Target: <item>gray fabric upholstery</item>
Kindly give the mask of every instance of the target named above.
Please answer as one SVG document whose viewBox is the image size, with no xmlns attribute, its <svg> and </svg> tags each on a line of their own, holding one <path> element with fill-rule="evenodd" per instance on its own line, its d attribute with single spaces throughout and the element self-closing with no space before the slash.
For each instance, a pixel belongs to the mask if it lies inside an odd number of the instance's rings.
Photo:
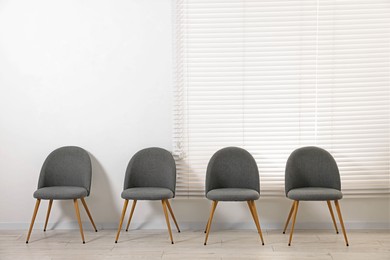
<svg viewBox="0 0 390 260">
<path fill-rule="evenodd" d="M 206 177 L 206 197 L 212 200 L 217 196 L 219 200 L 232 201 L 239 200 L 248 195 L 247 191 L 238 192 L 239 189 L 253 190 L 257 195 L 248 196 L 257 199 L 260 192 L 259 174 L 257 164 L 251 154 L 247 151 L 241 148 L 235 147 L 228 147 L 220 150 L 215 153 L 210 160 L 207 168 Z M 229 188 L 229 190 L 214 191 L 217 189 L 226 189 Z"/>
<path fill-rule="evenodd" d="M 256 191 L 252 189 L 234 188 L 222 188 L 218 189 L 214 189 L 208 192 L 206 196 L 207 198 L 211 200 L 224 201 L 242 201 L 255 200 L 259 199 L 260 194 Z"/>
<path fill-rule="evenodd" d="M 160 200 L 173 198 L 174 194 L 173 193 L 170 189 L 165 188 L 151 187 L 141 187 L 137 188 L 131 188 L 127 189 L 122 192 L 121 196 L 123 199 L 134 200 Z"/>
<path fill-rule="evenodd" d="M 88 153 L 83 148 L 72 146 L 62 147 L 55 150 L 47 157 L 42 167 L 38 183 L 38 190 L 34 193 L 34 197 L 38 198 L 38 196 L 43 199 L 63 199 L 67 198 L 71 199 L 75 198 L 76 194 L 80 197 L 88 196 L 90 192 L 92 172 L 91 160 Z M 64 192 L 61 196 L 60 192 Z"/>
<path fill-rule="evenodd" d="M 149 188 L 162 188 L 169 189 L 172 193 L 174 198 L 176 183 L 176 165 L 172 154 L 168 151 L 161 148 L 153 147 L 141 150 L 132 157 L 128 165 L 126 172 L 124 184 L 124 191 L 130 188 L 142 188 L 140 187 Z M 159 195 L 156 194 L 151 197 L 165 196 L 167 195 L 165 190 Z"/>
<path fill-rule="evenodd" d="M 305 188 L 301 188 L 293 189 L 288 192 L 287 197 L 293 200 L 312 201 L 338 200 L 342 198 L 343 197 L 342 192 L 336 189 L 326 188 L 312 187 L 309 187 Z"/>
<path fill-rule="evenodd" d="M 331 154 L 322 148 L 310 146 L 297 149 L 289 157 L 286 165 L 285 178 L 285 192 L 287 197 L 292 198 L 305 198 L 305 200 L 322 200 L 327 200 L 326 198 L 330 197 L 339 198 L 341 193 L 341 182 L 338 167 L 334 159 Z M 327 189 L 300 189 L 302 188 L 329 188 Z M 329 191 L 328 189 L 331 189 L 335 191 Z M 304 193 L 308 193 L 305 196 Z"/>
<path fill-rule="evenodd" d="M 54 199 L 59 200 L 74 199 L 86 197 L 88 193 L 86 189 L 82 187 L 68 186 L 54 186 L 50 187 L 47 187 L 41 188 L 35 191 L 33 195 L 35 199 Z"/>
</svg>

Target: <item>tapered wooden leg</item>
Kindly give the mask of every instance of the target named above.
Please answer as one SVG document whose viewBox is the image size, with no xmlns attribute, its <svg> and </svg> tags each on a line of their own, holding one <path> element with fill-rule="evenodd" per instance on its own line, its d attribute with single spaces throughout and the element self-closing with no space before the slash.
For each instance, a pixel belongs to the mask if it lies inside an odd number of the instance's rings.
<svg viewBox="0 0 390 260">
<path fill-rule="evenodd" d="M 116 244 L 119 238 L 120 233 L 122 226 L 126 211 L 128 204 L 128 200 L 126 200 L 124 201 L 124 205 L 123 207 L 121 216 L 120 221 L 118 228 L 117 234 L 116 237 L 115 242 Z"/>
<path fill-rule="evenodd" d="M 167 203 L 168 209 L 176 226 L 178 233 L 180 233 L 180 229 L 177 222 L 174 214 L 170 204 L 169 200 L 166 200 L 166 205 Z"/>
<path fill-rule="evenodd" d="M 163 201 L 162 199 L 162 205 L 164 213 L 166 220 L 168 230 L 172 245 L 173 243 L 174 245 L 174 243 L 171 230 L 169 218 L 168 213 L 167 206 L 167 202 L 165 201 L 168 201 L 164 199 Z"/>
<path fill-rule="evenodd" d="M 83 231 L 82 224 L 80 216 L 80 213 L 78 205 L 77 199 L 74 199 L 74 204 L 76 215 L 78 221 L 80 232 L 82 239 L 83 244 L 85 244 L 85 241 Z"/>
<path fill-rule="evenodd" d="M 293 212 L 294 211 L 294 207 L 295 203 L 293 201 L 293 203 L 290 210 L 287 220 L 285 224 L 284 231 L 283 229 L 283 233 L 284 235 L 287 228 Z"/>
<path fill-rule="evenodd" d="M 341 212 L 338 200 L 336 200 L 334 201 L 338 215 L 342 229 L 344 235 L 346 246 L 349 246 L 348 238 L 347 237 L 345 228 L 341 213 Z"/>
<path fill-rule="evenodd" d="M 53 201 L 52 198 L 50 201 L 49 199 L 48 211 L 47 211 L 45 223 L 44 228 L 44 233 L 46 230 L 47 226 L 51 210 Z"/>
<path fill-rule="evenodd" d="M 330 213 L 335 229 L 337 234 L 339 233 L 336 222 L 333 211 L 331 204 L 330 200 L 329 202 L 328 200 L 327 203 Z"/>
<path fill-rule="evenodd" d="M 299 201 L 294 201 L 294 212 L 292 225 L 291 230 L 288 246 L 292 245 L 291 244 L 292 239 L 295 225 L 297 212 L 298 212 Z"/>
<path fill-rule="evenodd" d="M 93 227 L 95 231 L 96 233 L 97 231 L 97 229 L 94 222 L 90 212 L 84 198 L 81 198 L 82 203 L 90 220 Z"/>
<path fill-rule="evenodd" d="M 133 202 L 129 218 L 126 229 L 126 233 L 128 231 L 130 224 L 135 208 L 136 204 L 137 204 L 137 200 L 133 200 Z"/>
<path fill-rule="evenodd" d="M 30 226 L 27 237 L 26 242 L 27 244 L 28 242 L 33 228 L 37 213 L 39 208 L 40 202 L 42 200 L 38 199 L 37 198 L 33 214 L 31 221 Z"/>
<path fill-rule="evenodd" d="M 259 234 L 262 242 L 262 245 L 264 245 L 264 240 L 263 238 L 261 229 L 258 215 L 255 202 L 252 200 L 247 202 L 253 218 L 257 228 Z"/>
<path fill-rule="evenodd" d="M 207 243 L 207 242 L 210 230 L 212 221 L 216 207 L 217 207 L 218 201 L 213 201 L 212 208 L 210 214 L 209 219 L 206 230 L 206 234 L 204 244 L 205 246 Z"/>
<path fill-rule="evenodd" d="M 207 230 L 208 224 L 210 220 L 209 218 L 206 224 L 206 226 L 204 232 L 205 233 L 207 233 Z"/>
<path fill-rule="evenodd" d="M 253 219 L 255 222 L 255 217 L 253 213 L 252 204 L 251 206 L 251 201 L 247 201 L 248 206 Z"/>
</svg>

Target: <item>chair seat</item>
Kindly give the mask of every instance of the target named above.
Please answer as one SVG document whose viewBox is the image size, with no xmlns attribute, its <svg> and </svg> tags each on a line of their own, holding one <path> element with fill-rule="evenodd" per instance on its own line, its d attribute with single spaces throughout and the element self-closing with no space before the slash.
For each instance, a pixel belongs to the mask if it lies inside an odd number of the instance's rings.
<svg viewBox="0 0 390 260">
<path fill-rule="evenodd" d="M 298 188 L 290 190 L 287 194 L 287 197 L 293 200 L 312 201 L 338 200 L 342 198 L 343 197 L 342 192 L 336 189 L 329 188 L 315 187 L 308 187 L 304 188 Z"/>
<path fill-rule="evenodd" d="M 123 199 L 138 200 L 160 200 L 173 198 L 174 196 L 173 192 L 169 189 L 165 188 L 153 187 L 134 187 L 136 188 L 131 188 L 127 189 L 122 192 L 121 196 Z"/>
<path fill-rule="evenodd" d="M 50 186 L 52 187 L 47 187 L 41 188 L 35 191 L 33 195 L 35 199 L 52 199 L 59 200 L 74 199 L 86 197 L 88 193 L 86 189 L 82 187 L 72 186 Z"/>
<path fill-rule="evenodd" d="M 206 195 L 207 198 L 211 200 L 222 201 L 241 201 L 256 200 L 258 199 L 260 195 L 257 191 L 252 189 L 238 188 L 221 188 L 217 189 L 214 189 L 209 191 Z"/>
</svg>

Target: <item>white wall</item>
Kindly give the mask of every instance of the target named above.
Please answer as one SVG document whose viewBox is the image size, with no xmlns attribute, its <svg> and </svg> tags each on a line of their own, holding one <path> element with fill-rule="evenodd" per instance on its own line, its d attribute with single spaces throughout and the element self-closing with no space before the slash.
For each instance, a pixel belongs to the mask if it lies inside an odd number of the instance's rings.
<svg viewBox="0 0 390 260">
<path fill-rule="evenodd" d="M 34 205 L 32 194 L 36 188 L 40 168 L 47 155 L 55 148 L 66 145 L 79 145 L 92 154 L 94 171 L 91 196 L 86 200 L 99 227 L 116 228 L 122 205 L 121 193 L 125 169 L 130 158 L 137 150 L 150 146 L 159 146 L 171 150 L 172 136 L 172 108 L 173 104 L 172 83 L 172 31 L 171 0 L 73 1 L 0 1 L 0 228 L 26 228 L 29 223 Z M 389 198 L 373 199 L 355 199 L 344 199 L 341 204 L 347 226 L 351 228 L 389 228 L 390 208 Z M 178 220 L 183 227 L 202 228 L 208 216 L 209 202 L 204 199 L 182 199 L 173 200 L 173 206 Z M 215 226 L 249 228 L 254 228 L 246 203 L 221 203 L 216 211 Z M 280 228 L 289 210 L 290 202 L 283 198 L 276 199 L 262 198 L 258 206 L 263 227 Z M 325 203 L 301 203 L 297 226 L 331 228 L 331 221 Z M 160 202 L 143 202 L 138 204 L 134 217 L 134 227 L 153 228 L 165 228 Z M 55 201 L 51 217 L 51 227 L 76 227 L 72 202 Z M 43 202 L 37 218 L 36 228 L 42 228 L 47 203 Z"/>
</svg>

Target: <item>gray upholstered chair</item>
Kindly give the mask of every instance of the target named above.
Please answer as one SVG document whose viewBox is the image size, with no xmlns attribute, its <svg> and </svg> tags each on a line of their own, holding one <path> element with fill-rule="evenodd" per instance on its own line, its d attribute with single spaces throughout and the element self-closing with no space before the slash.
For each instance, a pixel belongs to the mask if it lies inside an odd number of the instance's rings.
<svg viewBox="0 0 390 260">
<path fill-rule="evenodd" d="M 153 147 L 144 149 L 136 153 L 131 159 L 128 165 L 125 176 L 124 187 L 121 197 L 125 200 L 116 237 L 115 244 L 118 241 L 124 218 L 129 200 L 133 200 L 133 202 L 129 218 L 126 229 L 127 232 L 138 200 L 161 200 L 163 209 L 165 216 L 171 242 L 173 244 L 173 240 L 167 209 L 168 208 L 179 233 L 180 231 L 177 222 L 169 202 L 169 199 L 174 198 L 175 194 L 176 180 L 176 165 L 173 157 L 171 153 L 165 149 Z"/>
<path fill-rule="evenodd" d="M 216 207 L 219 201 L 246 201 L 258 231 L 263 245 L 264 243 L 257 212 L 256 205 L 254 201 L 259 199 L 260 195 L 260 187 L 258 167 L 256 162 L 250 153 L 242 148 L 234 147 L 228 147 L 220 150 L 215 153 L 210 160 L 207 168 L 206 177 L 206 188 L 205 190 L 207 199 L 212 200 L 213 201 L 210 214 L 205 231 L 206 235 L 204 244 L 206 246 L 212 221 Z"/>
<path fill-rule="evenodd" d="M 41 200 L 49 200 L 48 210 L 46 216 L 44 231 L 46 230 L 53 200 L 73 200 L 83 244 L 85 242 L 77 199 L 80 199 L 96 232 L 97 230 L 84 198 L 90 195 L 92 171 L 91 161 L 88 153 L 80 147 L 69 146 L 56 149 L 51 153 L 49 154 L 42 167 L 38 183 L 38 188 L 33 195 L 36 199 L 36 203 L 27 238 L 25 243 L 28 243 L 35 220 Z"/>
<path fill-rule="evenodd" d="M 341 184 L 339 171 L 336 162 L 330 153 L 323 149 L 316 147 L 305 147 L 295 150 L 289 157 L 286 165 L 285 176 L 285 191 L 287 198 L 294 201 L 288 216 L 283 233 L 285 233 L 292 215 L 293 217 L 291 231 L 288 246 L 292 245 L 291 244 L 299 203 L 301 201 L 327 201 L 327 203 L 333 223 L 337 233 L 338 231 L 331 204 L 332 199 L 334 201 L 346 243 L 347 247 L 349 245 L 338 201 L 343 197 L 341 190 Z"/>
</svg>

